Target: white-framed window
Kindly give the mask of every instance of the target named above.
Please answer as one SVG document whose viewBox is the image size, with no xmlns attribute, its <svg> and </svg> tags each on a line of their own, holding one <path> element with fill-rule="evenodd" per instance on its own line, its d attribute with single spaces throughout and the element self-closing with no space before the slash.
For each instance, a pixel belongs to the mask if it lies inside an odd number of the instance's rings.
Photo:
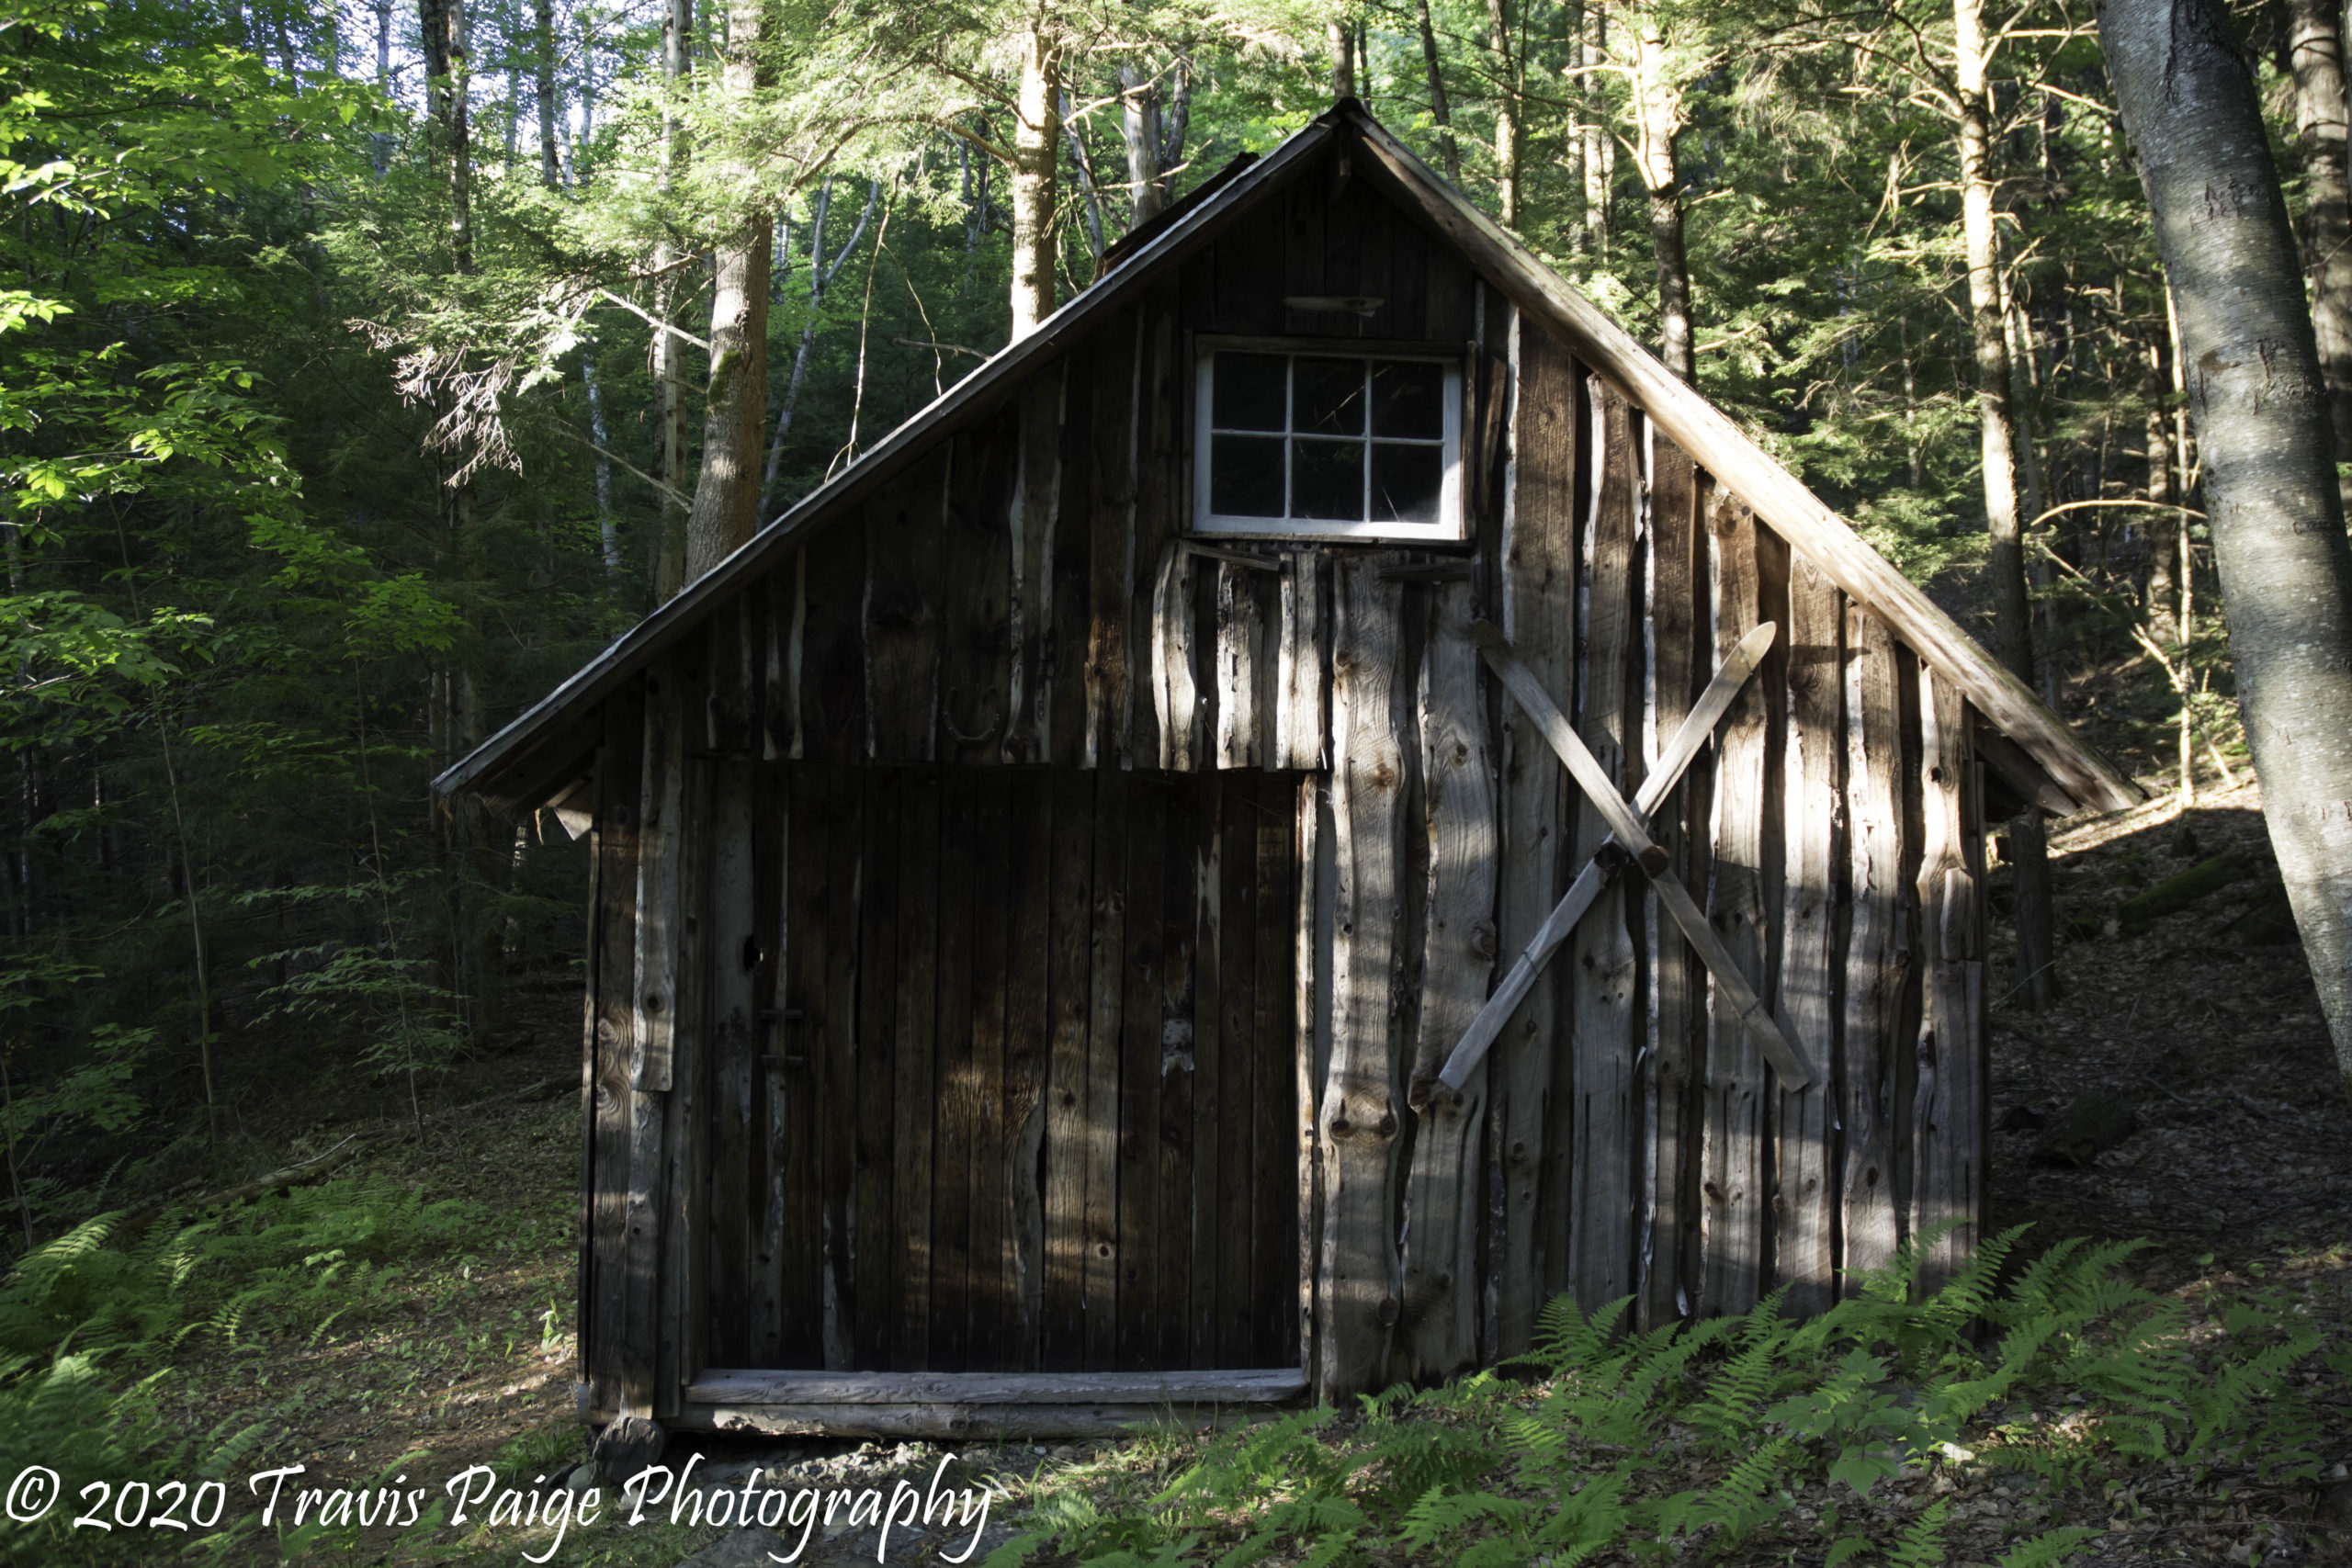
<svg viewBox="0 0 2352 1568">
<path fill-rule="evenodd" d="M 1197 533 L 1238 536 L 1457 541 L 1465 537 L 1462 501 L 1462 367 L 1459 356 L 1352 348 L 1344 343 L 1297 344 L 1204 339 L 1197 344 L 1193 526 Z"/>
</svg>

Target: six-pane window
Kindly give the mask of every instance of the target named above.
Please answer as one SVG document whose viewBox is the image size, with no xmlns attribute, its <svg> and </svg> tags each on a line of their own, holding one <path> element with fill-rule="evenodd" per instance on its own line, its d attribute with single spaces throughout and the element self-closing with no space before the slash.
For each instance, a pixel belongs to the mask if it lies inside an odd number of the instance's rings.
<svg viewBox="0 0 2352 1568">
<path fill-rule="evenodd" d="M 1458 497 L 1460 371 L 1446 360 L 1216 347 L 1201 356 L 1196 435 L 1195 526 L 1211 532 L 1445 539 L 1461 538 Z"/>
</svg>

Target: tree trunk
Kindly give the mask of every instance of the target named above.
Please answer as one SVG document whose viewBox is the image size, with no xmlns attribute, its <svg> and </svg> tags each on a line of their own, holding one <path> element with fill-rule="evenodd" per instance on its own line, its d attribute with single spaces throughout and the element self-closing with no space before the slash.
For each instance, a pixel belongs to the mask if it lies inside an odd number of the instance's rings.
<svg viewBox="0 0 2352 1568">
<path fill-rule="evenodd" d="M 1681 92 L 1670 74 L 1660 25 L 1655 14 L 1644 13 L 1637 29 L 1634 85 L 1640 173 L 1648 196 L 1649 220 L 1660 307 L 1660 358 L 1668 369 L 1687 382 L 1694 378 L 1694 360 L 1690 280 L 1686 258 L 1676 142 L 1683 123 Z"/>
<path fill-rule="evenodd" d="M 597 447 L 594 479 L 602 556 L 609 595 L 616 600 L 621 599 L 622 560 L 613 504 L 613 468 L 611 458 L 605 455 L 611 445 L 593 351 L 582 350 L 582 373 L 588 406 L 592 438 Z"/>
<path fill-rule="evenodd" d="M 2335 451 L 2352 455 L 2352 180 L 2347 179 L 2347 108 L 2341 16 L 2336 0 L 2289 0 L 2289 43 L 2305 183 L 2305 264 L 2311 282 L 2312 315 L 2330 411 Z"/>
<path fill-rule="evenodd" d="M 770 504 L 786 438 L 790 429 L 805 381 L 824 298 L 845 259 L 856 248 L 878 200 L 880 183 L 871 182 L 865 205 L 850 236 L 828 264 L 823 255 L 832 180 L 829 175 L 819 189 L 810 232 L 810 300 L 764 462 L 758 507 L 763 515 Z"/>
<path fill-rule="evenodd" d="M 1596 260 L 1606 258 L 1608 252 L 1608 220 L 1615 142 L 1602 118 L 1608 113 L 1607 96 L 1599 90 L 1593 75 L 1582 77 L 1579 138 L 1585 210 L 1583 214 L 1586 254 Z M 1607 58 L 1607 14 L 1600 0 L 1584 0 L 1581 62 L 1588 68 L 1599 68 Z"/>
<path fill-rule="evenodd" d="M 1127 179 L 1131 200 L 1128 229 L 1131 232 L 1164 209 L 1166 192 L 1160 156 L 1162 132 L 1159 92 L 1155 76 L 1133 64 L 1123 64 L 1119 70 L 1122 107 L 1122 129 L 1127 164 Z"/>
<path fill-rule="evenodd" d="M 1334 100 L 1355 97 L 1353 65 L 1353 36 L 1350 25 L 1335 18 L 1329 25 L 1329 39 L 1332 57 L 1331 91 Z"/>
<path fill-rule="evenodd" d="M 535 63 L 542 185 L 551 189 L 560 187 L 560 173 L 556 129 L 560 107 L 557 81 L 553 0 L 536 0 L 535 32 L 536 58 Z"/>
<path fill-rule="evenodd" d="M 964 233 L 965 268 L 959 291 L 967 299 L 975 293 L 978 251 L 988 227 L 989 174 L 994 161 L 983 155 L 975 164 L 968 140 L 956 138 L 961 195 L 965 211 Z"/>
<path fill-rule="evenodd" d="M 2344 799 L 2352 772 L 2352 547 L 2347 547 L 2324 379 L 2292 231 L 2269 152 L 2256 85 L 2212 0 L 2107 0 L 2098 21 L 2123 123 L 2137 152 L 2162 258 L 2178 309 L 2180 356 L 2196 368 L 2189 408 L 2205 468 L 2205 495 L 2241 704 L 2274 849 L 2348 1089 L 2352 1088 L 2352 807 Z"/>
<path fill-rule="evenodd" d="M 1995 612 L 1996 651 L 2005 665 L 2030 687 L 2035 678 L 2031 628 L 2020 525 L 2005 301 L 2000 282 L 1989 153 L 1991 107 L 1981 0 L 1955 0 L 1956 84 L 1959 102 L 1958 147 L 1979 411 L 1983 485 L 1988 521 L 1988 581 Z M 2055 999 L 2054 924 L 2044 829 L 2038 810 L 2030 810 L 2010 823 L 2019 990 L 2031 1010 L 2043 1010 Z"/>
<path fill-rule="evenodd" d="M 1507 228 L 1516 227 L 1521 218 L 1521 153 L 1520 130 L 1520 72 L 1512 44 L 1510 23 L 1505 0 L 1487 0 L 1490 46 L 1496 56 L 1498 97 L 1495 107 L 1495 153 L 1497 171 L 1498 220 Z"/>
<path fill-rule="evenodd" d="M 2173 502 L 2169 419 L 2165 409 L 2162 342 L 2152 339 L 2143 356 L 2142 396 L 2147 406 L 2145 418 L 2146 495 L 2152 508 L 2144 530 L 2150 564 L 2143 607 L 2151 638 L 2167 648 L 2176 641 L 2177 593 L 2174 574 L 2174 518 L 2168 509 Z"/>
<path fill-rule="evenodd" d="M 1452 126 L 1450 105 L 1444 87 L 1438 48 L 1434 34 L 1429 0 L 1417 0 L 1417 19 L 1425 68 L 1433 123 L 1438 130 L 1440 157 L 1449 181 L 1458 186 L 1461 179 L 1459 145 Z"/>
<path fill-rule="evenodd" d="M 2047 592 L 2052 584 L 2052 571 L 2047 558 L 2024 539 L 2024 529 L 2039 523 L 2046 508 L 2061 500 L 2048 482 L 2041 455 L 2041 412 L 2046 404 L 2040 378 L 2031 320 L 2021 308 L 2005 310 L 2012 394 L 2012 437 L 2022 489 L 2019 512 L 2021 546 L 2030 589 L 2043 592 L 2042 604 L 2033 607 L 2029 594 L 2029 641 L 2034 650 L 2035 682 L 2048 705 L 2057 708 L 2056 650 L 2062 633 L 2056 610 Z M 2099 486 L 2092 484 L 2090 493 L 2097 496 Z M 2031 636 L 2038 619 L 2040 636 Z"/>
<path fill-rule="evenodd" d="M 709 361 L 701 467 L 688 524 L 684 579 L 693 581 L 749 540 L 759 526 L 762 457 L 766 419 L 766 344 L 773 246 L 773 214 L 763 192 L 716 251 Z M 727 51 L 720 89 L 730 118 L 748 119 L 754 114 L 758 89 L 766 85 L 760 60 L 766 0 L 730 0 L 727 14 Z M 723 183 L 728 188 L 751 189 L 754 184 L 747 168 Z"/>
<path fill-rule="evenodd" d="M 1060 130 L 1058 108 L 1061 63 L 1058 42 L 1040 21 L 1023 39 L 1012 174 L 1013 203 L 1012 304 L 1012 339 L 1026 337 L 1055 309 L 1055 225 Z"/>
<path fill-rule="evenodd" d="M 1174 89 L 1161 111 L 1162 135 L 1156 164 L 1161 172 L 1162 197 L 1172 194 L 1168 186 L 1169 172 L 1182 163 L 1188 136 L 1190 111 L 1193 89 L 1192 62 L 1188 49 L 1179 51 L 1174 61 Z"/>
<path fill-rule="evenodd" d="M 470 196 L 468 31 L 464 0 L 419 0 L 420 34 L 425 54 L 428 117 L 446 160 L 450 205 L 448 225 L 454 271 L 462 276 L 473 271 Z"/>
<path fill-rule="evenodd" d="M 684 356 L 687 344 L 672 332 L 655 329 L 651 362 L 656 422 L 655 461 L 657 522 L 650 577 L 652 601 L 656 606 L 675 596 L 684 583 L 687 546 L 689 479 L 686 474 Z M 659 186 L 666 193 L 674 187 L 684 156 L 684 126 L 675 101 L 689 73 L 694 0 L 669 0 L 663 12 L 662 66 L 672 98 L 664 106 Z M 653 315 L 669 323 L 683 288 L 674 265 L 680 259 L 666 238 L 655 246 L 653 262 L 659 275 Z"/>
<path fill-rule="evenodd" d="M 1069 150 L 1094 271 L 1099 273 L 1105 244 L 1102 206 L 1099 188 L 1081 129 L 1070 126 L 1070 104 L 1067 91 L 1060 93 L 1057 110 L 1065 129 L 1064 143 Z"/>
</svg>

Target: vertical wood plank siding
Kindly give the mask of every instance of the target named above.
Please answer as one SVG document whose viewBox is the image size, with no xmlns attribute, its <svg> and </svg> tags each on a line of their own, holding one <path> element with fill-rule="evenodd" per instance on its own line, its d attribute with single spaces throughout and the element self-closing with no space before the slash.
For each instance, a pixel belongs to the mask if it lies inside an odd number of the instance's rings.
<svg viewBox="0 0 2352 1568">
<path fill-rule="evenodd" d="M 1572 703 L 1575 669 L 1579 371 L 1562 347 L 1521 319 L 1516 343 L 1518 401 L 1513 456 L 1506 488 L 1500 596 L 1503 628 L 1557 703 Z M 1498 1083 L 1498 1179 L 1502 1185 L 1503 1227 L 1496 1270 L 1498 1340 L 1489 1354 L 1514 1355 L 1530 1347 L 1537 1313 L 1554 1287 L 1548 1236 L 1537 1224 L 1544 1169 L 1561 1157 L 1544 1135 L 1559 1054 L 1557 1011 L 1563 985 L 1556 966 L 1540 977 L 1500 1036 L 1489 1080 Z M 1509 701 L 1498 699 L 1503 859 L 1499 878 L 1498 953 L 1507 962 L 1526 948 L 1566 886 L 1564 837 L 1568 790 L 1565 771 L 1530 719 Z"/>
<path fill-rule="evenodd" d="M 1500 857 L 1495 794 L 1479 690 L 1477 657 L 1470 641 L 1471 593 L 1467 581 L 1435 585 L 1419 682 L 1419 735 L 1429 859 L 1425 958 L 1408 1097 L 1419 1120 L 1406 1190 L 1400 1360 L 1407 1376 L 1440 1378 L 1476 1364 L 1483 1295 L 1476 1265 L 1478 1235 L 1485 1218 L 1485 1158 L 1479 1137 L 1485 1122 L 1487 1073 L 1483 1064 L 1457 1094 L 1435 1083 L 1437 1071 L 1486 998 L 1496 958 L 1494 913 Z"/>
<path fill-rule="evenodd" d="M 1765 1068 L 1754 1040 L 1719 998 L 1708 1025 L 1702 1123 L 1701 1314 L 1744 1313 L 1766 1289 L 1769 1202 Z M 1729 710 L 1718 731 L 1708 915 L 1747 980 L 1765 995 L 1770 930 L 1765 903 L 1767 732 L 1773 717 L 1760 670 Z M 1757 524 L 1746 505 L 1719 491 L 1711 506 L 1717 583 L 1715 647 L 1731 648 L 1763 620 Z"/>
<path fill-rule="evenodd" d="M 1634 1095 L 1635 1001 L 1640 993 L 1640 957 L 1629 924 L 1630 880 L 1614 877 L 1582 919 L 1561 956 L 1569 986 L 1569 1090 L 1546 1132 L 1566 1141 L 1567 1290 L 1588 1311 L 1633 1293 L 1634 1164 L 1640 1141 Z M 1593 512 L 1584 542 L 1582 668 L 1577 709 L 1580 737 L 1623 796 L 1632 797 L 1641 776 L 1638 739 L 1643 671 L 1637 505 L 1640 485 L 1631 410 L 1623 399 L 1593 383 Z M 1610 833 L 1600 809 L 1580 798 L 1571 826 L 1569 864 L 1576 868 L 1601 852 Z"/>
<path fill-rule="evenodd" d="M 1329 1393 L 1380 1386 L 1399 1312 L 1394 1184 L 1402 1102 L 1399 999 L 1404 888 L 1400 886 L 1407 742 L 1396 709 L 1403 628 L 1401 585 L 1381 581 L 1369 559 L 1342 559 L 1335 563 L 1332 694 L 1332 803 L 1336 859 L 1332 1036 L 1329 1066 L 1321 1088 L 1318 1140 L 1325 1151 L 1317 1310 L 1319 1359 L 1315 1385 Z"/>
<path fill-rule="evenodd" d="M 1896 647 L 1884 624 L 1850 602 L 1846 605 L 1847 818 L 1849 847 L 1849 927 L 1845 958 L 1841 1120 L 1844 1144 L 1840 1269 L 1848 1273 L 1892 1265 L 1900 1235 L 1895 1198 L 1894 1047 L 1905 976 L 1912 968 L 1908 892 L 1904 883 L 1903 746 Z"/>
<path fill-rule="evenodd" d="M 1305 1366 L 1324 1396 L 1439 1376 L 1525 1350 L 1547 1300 L 1632 1301 L 1637 1325 L 1745 1309 L 1782 1283 L 1804 1312 L 1939 1225 L 1928 1279 L 1945 1279 L 1974 1241 L 1984 1184 L 1982 784 L 1961 696 L 1625 400 L 1363 182 L 1326 176 L 1293 185 L 861 502 L 604 706 L 585 1013 L 582 1380 L 590 1414 L 669 1412 L 705 1366 L 1023 1371 Z M 1453 548 L 1194 539 L 1189 533 L 1193 337 L 1201 333 L 1415 342 L 1463 355 L 1469 544 Z M 1786 1091 L 1535 727 L 1480 671 L 1469 628 L 1493 618 L 1629 799 L 1731 646 L 1763 620 L 1781 628 L 1769 660 L 1651 818 L 1652 836 L 1804 1056 L 1815 1081 Z M 1495 984 L 1592 856 L 1615 871 L 1457 1097 L 1435 1076 Z M 1363 295 L 1363 311 L 1299 310 L 1283 296 Z"/>
<path fill-rule="evenodd" d="M 741 1212 L 736 1229 L 761 1235 L 782 1279 L 823 1278 L 825 1336 L 754 1316 L 811 1306 L 682 1277 L 695 1333 L 753 1365 L 951 1371 L 1109 1370 L 1296 1364 L 1295 1059 L 1296 777 L 1248 772 L 1127 775 L 1116 770 L 846 768 L 786 762 L 790 855 L 780 880 L 786 909 L 813 911 L 797 935 L 813 950 L 786 966 L 786 1000 L 823 1040 L 817 1111 L 769 1134 L 737 1106 L 759 1101 L 761 1078 L 801 1077 L 790 1058 L 743 1062 L 751 1086 L 731 1090 L 700 1123 L 711 1201 Z M 1198 963 L 1204 901 L 1225 1005 L 1219 1023 L 1193 1031 L 1170 1001 L 1170 967 Z M 757 1189 L 736 1174 L 788 1156 L 794 1136 L 814 1142 L 820 1224 L 780 1223 L 765 1210 L 808 1202 L 792 1183 Z M 1214 1142 L 1175 1162 L 1163 1156 L 1196 1134 L 1166 1120 L 1204 1064 L 1219 1089 Z M 1170 1337 L 1194 1269 L 1216 1305 L 1199 1342 Z M 751 878 L 713 882 L 712 931 L 730 931 L 748 922 Z M 1258 907 L 1275 915 L 1262 936 L 1237 941 Z M 744 1057 L 729 1034 L 721 1060 Z"/>
<path fill-rule="evenodd" d="M 1655 1032 L 1641 1088 L 1644 1098 L 1638 1325 L 1645 1331 L 1688 1314 L 1699 1242 L 1695 1113 L 1708 980 L 1705 969 L 1669 918 L 1664 917 L 1650 897 L 1640 926 L 1649 940 Z M 1654 720 L 1648 744 L 1654 752 L 1677 732 L 1711 671 L 1714 655 L 1705 525 L 1696 468 L 1686 453 L 1652 434 L 1650 629 Z M 1671 871 L 1688 888 L 1706 888 L 1710 781 L 1704 765 L 1689 772 L 1654 818 L 1654 838 L 1668 854 Z"/>
<path fill-rule="evenodd" d="M 1926 1241 L 1918 1288 L 1930 1292 L 1948 1280 L 1976 1239 L 1983 1184 L 1983 954 L 1978 836 L 1969 832 L 1974 768 L 1966 705 L 1955 688 L 1924 665 L 1918 677 L 1923 840 L 1917 879 L 1926 989 L 1918 1034 L 1913 1126 L 1913 1233 Z"/>
<path fill-rule="evenodd" d="M 1837 968 L 1833 967 L 1840 890 L 1837 885 L 1841 768 L 1847 749 L 1842 722 L 1841 593 L 1813 564 L 1800 558 L 1790 562 L 1785 631 L 1787 668 L 1781 834 L 1784 859 L 1777 1014 L 1799 1045 L 1811 1082 L 1779 1093 L 1778 1168 L 1773 1253 L 1775 1278 L 1789 1286 L 1788 1310 L 1805 1316 L 1817 1314 L 1836 1300 L 1834 1237 L 1837 1181 L 1832 1170 L 1836 1051 L 1834 1034 Z"/>
</svg>

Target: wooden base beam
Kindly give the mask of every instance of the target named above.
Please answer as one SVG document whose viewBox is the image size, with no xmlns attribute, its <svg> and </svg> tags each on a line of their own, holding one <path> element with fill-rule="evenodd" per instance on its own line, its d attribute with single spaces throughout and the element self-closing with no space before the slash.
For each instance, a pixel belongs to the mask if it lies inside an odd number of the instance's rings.
<svg viewBox="0 0 2352 1568">
<path fill-rule="evenodd" d="M 678 1416 L 663 1423 L 673 1430 L 783 1437 L 993 1440 L 1059 1438 L 1125 1438 L 1154 1427 L 1183 1431 L 1238 1425 L 1270 1409 L 1265 1405 L 1028 1404 L 826 1404 L 729 1405 L 687 1404 Z"/>
<path fill-rule="evenodd" d="M 1188 1430 L 1232 1423 L 1303 1398 L 1307 1380 L 1297 1368 L 1078 1373 L 845 1372 L 812 1371 L 710 1371 L 689 1385 L 673 1429 L 776 1436 L 992 1438 L 1123 1436 L 1153 1425 Z"/>
<path fill-rule="evenodd" d="M 1306 1376 L 1296 1368 L 1114 1372 L 865 1372 L 821 1371 L 711 1370 L 693 1381 L 684 1392 L 686 1403 L 716 1405 L 862 1404 L 1279 1404 L 1304 1393 Z"/>
</svg>

